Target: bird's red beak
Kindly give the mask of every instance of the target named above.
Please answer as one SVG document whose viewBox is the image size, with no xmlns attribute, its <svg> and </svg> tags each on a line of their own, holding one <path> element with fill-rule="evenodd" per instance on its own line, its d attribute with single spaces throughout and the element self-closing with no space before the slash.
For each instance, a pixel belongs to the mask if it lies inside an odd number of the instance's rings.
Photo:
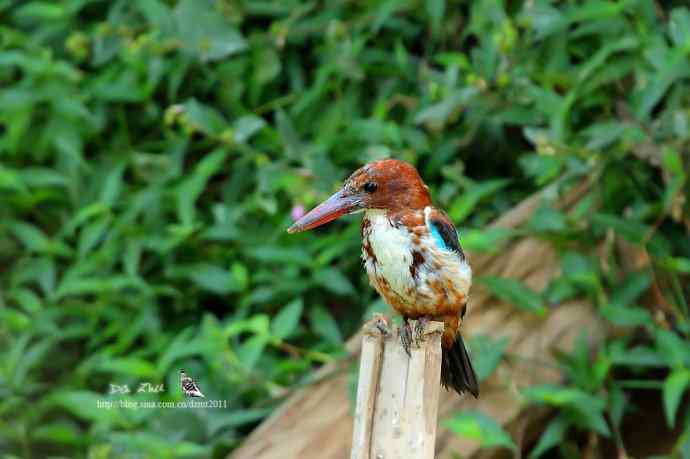
<svg viewBox="0 0 690 459">
<path fill-rule="evenodd" d="M 287 233 L 293 233 L 306 231 L 324 224 L 336 219 L 357 209 L 357 205 L 359 201 L 355 196 L 348 196 L 343 188 L 298 220 L 287 229 Z"/>
</svg>

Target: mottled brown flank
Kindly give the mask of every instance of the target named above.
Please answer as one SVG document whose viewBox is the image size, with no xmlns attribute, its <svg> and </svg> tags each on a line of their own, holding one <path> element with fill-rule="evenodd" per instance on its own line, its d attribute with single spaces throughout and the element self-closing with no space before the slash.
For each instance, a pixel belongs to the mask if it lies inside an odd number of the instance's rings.
<svg viewBox="0 0 690 459">
<path fill-rule="evenodd" d="M 378 261 L 372 248 L 370 243 L 369 238 L 371 231 L 371 223 L 369 219 L 363 218 L 361 225 L 360 230 L 362 241 L 362 247 L 365 253 L 367 258 L 375 265 Z"/>
<path fill-rule="evenodd" d="M 434 279 L 429 283 L 432 290 L 437 296 L 438 297 L 446 297 L 447 295 L 444 288 L 443 283 L 438 279 Z"/>
<path fill-rule="evenodd" d="M 367 236 L 368 236 L 371 230 L 371 221 L 367 218 L 363 218 L 361 223 L 360 230 L 360 234 L 363 241 L 366 235 Z"/>
<path fill-rule="evenodd" d="M 366 255 L 371 261 L 374 264 L 378 263 L 378 261 L 368 240 L 368 238 L 365 242 L 364 240 L 362 246 L 366 254 Z"/>
<path fill-rule="evenodd" d="M 413 279 L 417 279 L 417 273 L 419 266 L 425 262 L 425 258 L 421 251 L 414 250 L 412 253 L 412 262 L 410 265 L 410 273 Z"/>
</svg>

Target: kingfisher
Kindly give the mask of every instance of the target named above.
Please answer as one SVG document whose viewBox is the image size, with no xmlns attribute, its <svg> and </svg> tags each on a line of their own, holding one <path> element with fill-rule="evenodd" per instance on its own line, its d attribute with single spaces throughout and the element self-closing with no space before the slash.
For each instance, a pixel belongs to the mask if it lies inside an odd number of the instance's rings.
<svg viewBox="0 0 690 459">
<path fill-rule="evenodd" d="M 361 224 L 362 258 L 370 283 L 381 296 L 404 319 L 399 334 L 407 355 L 414 335 L 408 320 L 418 320 L 415 333 L 419 334 L 428 320 L 443 321 L 441 385 L 454 389 L 459 395 L 467 391 L 478 398 L 479 390 L 476 376 L 460 332 L 460 326 L 467 310 L 468 295 L 472 279 L 472 271 L 460 244 L 456 229 L 447 214 L 433 206 L 428 188 L 415 168 L 409 163 L 394 159 L 385 159 L 370 163 L 356 170 L 336 193 L 295 222 L 287 231 L 293 233 L 309 230 L 334 220 L 344 215 L 360 212 L 364 213 Z"/>
</svg>

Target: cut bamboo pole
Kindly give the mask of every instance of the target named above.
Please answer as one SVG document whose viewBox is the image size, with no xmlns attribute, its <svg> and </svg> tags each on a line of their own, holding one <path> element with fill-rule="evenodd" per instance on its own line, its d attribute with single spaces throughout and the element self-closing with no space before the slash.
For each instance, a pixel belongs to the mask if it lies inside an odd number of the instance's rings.
<svg viewBox="0 0 690 459">
<path fill-rule="evenodd" d="M 364 325 L 357 397 L 355 411 L 351 459 L 389 459 L 406 458 L 433 459 L 435 445 L 442 355 L 440 343 L 444 327 L 442 322 L 430 322 L 425 325 L 419 341 L 412 344 L 409 357 L 401 345 L 398 333 L 389 329 L 381 315 Z M 414 331 L 416 321 L 409 321 Z"/>
</svg>

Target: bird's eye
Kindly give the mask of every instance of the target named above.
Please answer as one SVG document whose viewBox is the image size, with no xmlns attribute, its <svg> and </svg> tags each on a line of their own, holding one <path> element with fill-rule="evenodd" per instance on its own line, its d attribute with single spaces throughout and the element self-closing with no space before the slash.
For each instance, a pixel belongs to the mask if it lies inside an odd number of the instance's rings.
<svg viewBox="0 0 690 459">
<path fill-rule="evenodd" d="M 377 187 L 376 183 L 370 182 L 368 182 L 363 185 L 363 190 L 368 193 L 373 193 L 375 190 L 376 192 Z"/>
</svg>

